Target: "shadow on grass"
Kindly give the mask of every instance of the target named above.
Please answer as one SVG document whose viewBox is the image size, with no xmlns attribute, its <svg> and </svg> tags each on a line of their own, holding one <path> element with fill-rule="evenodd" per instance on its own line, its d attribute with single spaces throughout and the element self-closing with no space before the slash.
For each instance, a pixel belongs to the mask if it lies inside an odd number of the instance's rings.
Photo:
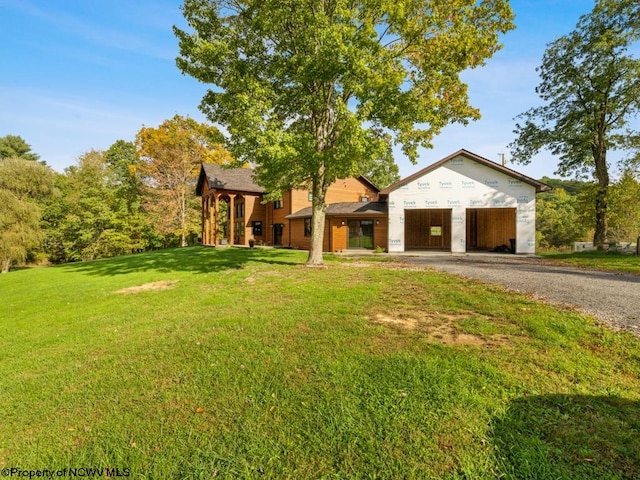
<svg viewBox="0 0 640 480">
<path fill-rule="evenodd" d="M 493 432 L 494 442 L 501 467 L 506 478 L 529 479 L 640 479 L 640 402 L 613 397 L 570 395 L 557 394 L 522 398 L 511 403 L 506 414 L 495 422 Z"/>
<path fill-rule="evenodd" d="M 248 262 L 258 262 L 276 265 L 294 265 L 300 263 L 300 257 L 290 251 L 269 249 L 221 248 L 217 249 L 205 247 L 185 247 L 179 248 L 148 252 L 94 261 L 69 264 L 59 267 L 68 270 L 92 275 L 105 276 L 119 275 L 143 271 L 174 272 L 210 273 L 243 268 Z"/>
</svg>

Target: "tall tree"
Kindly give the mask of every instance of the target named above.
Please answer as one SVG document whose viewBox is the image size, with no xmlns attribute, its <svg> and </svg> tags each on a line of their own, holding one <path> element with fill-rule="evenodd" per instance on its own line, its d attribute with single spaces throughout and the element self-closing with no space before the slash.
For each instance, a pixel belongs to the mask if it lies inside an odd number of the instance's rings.
<svg viewBox="0 0 640 480">
<path fill-rule="evenodd" d="M 274 195 L 290 188 L 307 188 L 312 194 L 312 234 L 308 265 L 322 264 L 322 244 L 326 209 L 325 196 L 328 186 L 337 179 L 370 172 L 370 159 L 386 159 L 392 142 L 402 144 L 404 153 L 415 162 L 418 146 L 429 147 L 431 139 L 449 122 L 465 123 L 480 116 L 469 104 L 466 85 L 460 81 L 459 72 L 482 65 L 500 47 L 498 36 L 513 27 L 509 0 L 212 0 L 184 0 L 183 12 L 192 32 L 174 28 L 180 44 L 179 69 L 203 82 L 213 85 L 199 106 L 211 121 L 225 126 L 229 134 L 229 145 L 236 160 L 254 163 L 258 182 Z"/>
<path fill-rule="evenodd" d="M 164 234 L 175 234 L 179 236 L 181 246 L 186 246 L 189 233 L 198 232 L 199 211 L 194 192 L 195 184 L 201 163 L 205 162 L 224 164 L 231 164 L 231 158 L 228 151 L 223 146 L 224 139 L 221 133 L 214 127 L 200 123 L 190 118 L 175 115 L 172 119 L 164 121 L 158 128 L 144 127 L 136 135 L 136 144 L 141 161 L 138 171 L 144 180 L 147 187 L 147 193 L 151 201 L 147 203 L 147 209 L 153 217 L 157 227 Z"/>
<path fill-rule="evenodd" d="M 117 197 L 123 201 L 129 214 L 134 215 L 140 211 L 141 202 L 141 198 L 143 191 L 143 186 L 137 173 L 141 163 L 135 144 L 132 142 L 127 142 L 123 140 L 119 140 L 110 146 L 108 150 L 104 152 L 104 159 L 110 170 L 110 183 L 117 193 Z"/>
<path fill-rule="evenodd" d="M 16 157 L 36 161 L 39 159 L 39 155 L 31 151 L 31 147 L 22 137 L 14 135 L 7 135 L 0 138 L 0 160 Z"/>
<path fill-rule="evenodd" d="M 113 166 L 107 161 L 104 152 L 93 150 L 80 156 L 76 165 L 66 168 L 65 175 L 58 178 L 58 184 L 63 196 L 45 208 L 44 217 L 47 227 L 45 242 L 45 249 L 51 261 L 58 263 L 70 261 L 84 261 L 124 254 L 147 248 L 148 241 L 148 223 L 137 207 L 129 208 L 127 198 L 123 196 L 122 184 L 113 179 L 119 177 Z"/>
<path fill-rule="evenodd" d="M 7 158 L 0 162 L 0 272 L 7 273 L 14 262 L 24 261 L 30 248 L 37 246 L 41 239 L 40 220 L 42 211 L 37 203 L 53 191 L 54 173 L 50 168 L 42 164 L 21 158 Z"/>
<path fill-rule="evenodd" d="M 640 111 L 640 60 L 626 52 L 640 37 L 640 3 L 636 0 L 599 0 L 590 14 L 581 16 L 574 31 L 552 42 L 547 48 L 539 68 L 541 82 L 536 91 L 546 104 L 529 110 L 519 117 L 523 122 L 516 125 L 517 139 L 510 145 L 514 160 L 528 164 L 532 157 L 545 147 L 560 158 L 558 173 L 562 175 L 573 173 L 588 173 L 594 176 L 598 185 L 594 202 L 594 244 L 601 248 L 607 237 L 607 200 L 610 181 L 608 152 L 630 145 L 629 139 L 638 137 L 638 132 L 628 131 L 629 121 Z"/>
</svg>

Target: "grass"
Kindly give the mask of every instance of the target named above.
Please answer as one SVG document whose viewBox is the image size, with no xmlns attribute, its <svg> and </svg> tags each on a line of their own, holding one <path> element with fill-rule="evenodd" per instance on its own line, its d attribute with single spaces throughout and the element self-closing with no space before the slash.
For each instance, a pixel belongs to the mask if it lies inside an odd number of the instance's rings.
<svg viewBox="0 0 640 480">
<path fill-rule="evenodd" d="M 576 266 L 609 270 L 638 274 L 640 274 L 640 257 L 635 255 L 622 253 L 613 251 L 587 251 L 583 252 L 559 253 L 552 252 L 539 254 L 545 258 Z"/>
<path fill-rule="evenodd" d="M 629 334 L 615 333 L 572 311 L 562 311 L 499 288 L 393 263 L 332 259 L 327 268 L 304 268 L 304 251 L 187 248 L 63 266 L 17 271 L 0 278 L 0 467 L 64 469 L 81 467 L 128 468 L 133 478 L 635 478 L 640 477 L 640 341 Z"/>
</svg>

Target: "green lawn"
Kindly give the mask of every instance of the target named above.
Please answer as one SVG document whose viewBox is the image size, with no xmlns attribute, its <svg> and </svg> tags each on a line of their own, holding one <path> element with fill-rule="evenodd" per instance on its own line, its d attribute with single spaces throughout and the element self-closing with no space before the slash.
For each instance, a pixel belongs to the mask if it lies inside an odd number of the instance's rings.
<svg viewBox="0 0 640 480">
<path fill-rule="evenodd" d="M 554 260 L 576 266 L 601 269 L 606 270 L 612 270 L 631 273 L 640 274 L 640 257 L 635 255 L 620 253 L 613 251 L 588 251 L 584 252 L 564 253 L 540 253 L 540 255 L 548 259 Z"/>
<path fill-rule="evenodd" d="M 561 311 L 499 288 L 393 263 L 332 259 L 327 268 L 304 268 L 305 251 L 185 248 L 71 265 L 15 271 L 0 278 L 0 468 L 51 469 L 101 467 L 130 469 L 131 478 L 487 478 L 538 479 L 551 478 L 640 478 L 640 341 L 628 333 L 615 333 L 572 311 Z"/>
</svg>

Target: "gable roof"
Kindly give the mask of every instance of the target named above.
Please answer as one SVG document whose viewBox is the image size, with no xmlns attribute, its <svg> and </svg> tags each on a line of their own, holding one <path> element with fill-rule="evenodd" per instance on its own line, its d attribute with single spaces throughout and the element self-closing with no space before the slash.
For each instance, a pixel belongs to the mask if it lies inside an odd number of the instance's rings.
<svg viewBox="0 0 640 480">
<path fill-rule="evenodd" d="M 387 195 L 393 191 L 434 170 L 456 157 L 462 156 L 516 179 L 535 187 L 537 193 L 547 191 L 553 188 L 548 185 L 502 165 L 463 149 L 458 151 L 429 166 L 387 187 L 381 191 L 381 195 Z"/>
<path fill-rule="evenodd" d="M 208 185 L 210 189 L 221 190 L 227 190 L 252 193 L 265 193 L 264 189 L 256 184 L 253 180 L 253 170 L 242 168 L 225 168 L 221 165 L 206 163 L 202 163 L 195 193 L 201 197 L 205 181 L 208 181 Z"/>
<path fill-rule="evenodd" d="M 341 202 L 337 203 L 327 204 L 326 216 L 337 216 L 341 215 L 358 216 L 375 216 L 386 215 L 388 206 L 386 202 Z M 312 207 L 305 207 L 305 208 L 286 216 L 287 219 L 306 218 L 312 216 Z"/>
<path fill-rule="evenodd" d="M 220 165 L 207 163 L 202 163 L 196 187 L 196 194 L 201 197 L 205 181 L 209 181 L 208 185 L 210 189 L 236 191 L 252 193 L 264 193 L 267 191 L 255 183 L 253 179 L 253 170 L 244 168 L 226 168 Z M 363 175 L 357 177 L 359 181 L 369 188 L 376 192 L 380 192 L 380 188 Z"/>
<path fill-rule="evenodd" d="M 357 179 L 377 193 L 381 191 L 379 187 L 376 185 L 368 178 L 364 175 L 360 175 Z"/>
</svg>

